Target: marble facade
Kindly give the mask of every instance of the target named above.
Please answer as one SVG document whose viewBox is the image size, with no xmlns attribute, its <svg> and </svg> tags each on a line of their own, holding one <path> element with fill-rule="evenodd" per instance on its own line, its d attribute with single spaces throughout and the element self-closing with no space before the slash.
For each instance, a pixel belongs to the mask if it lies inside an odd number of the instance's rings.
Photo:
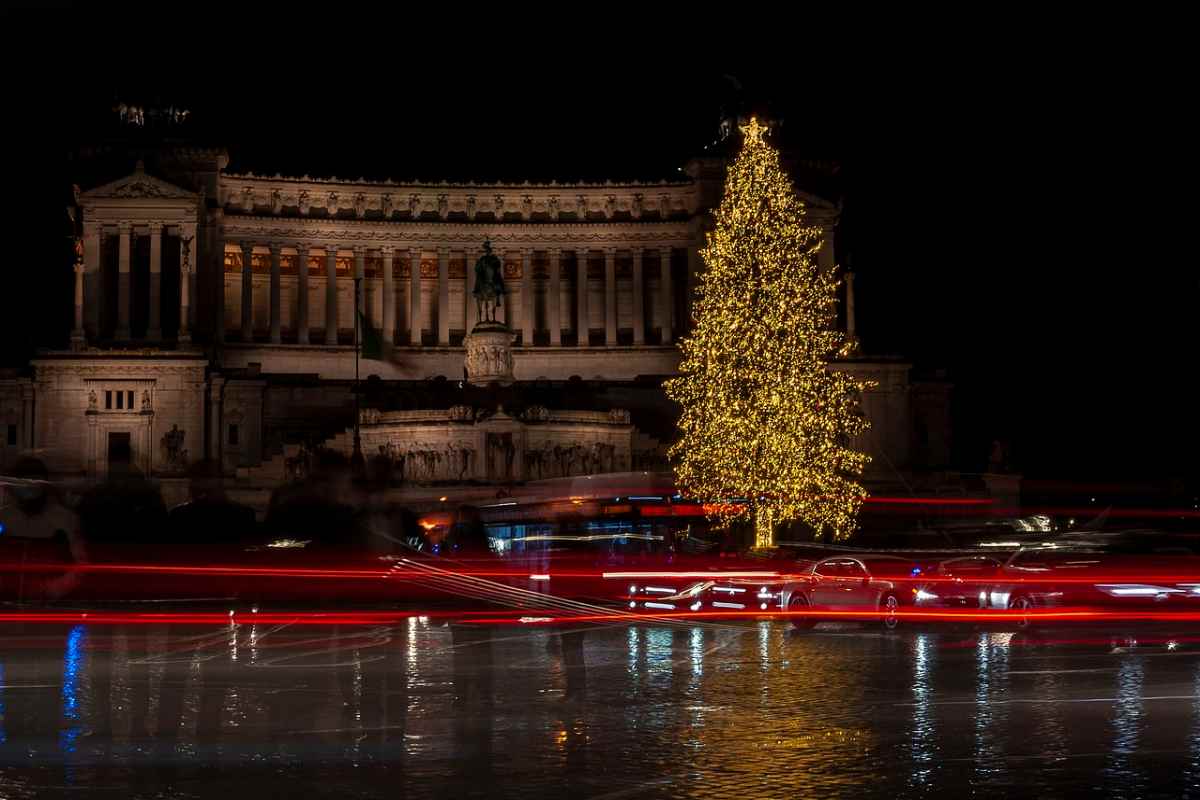
<svg viewBox="0 0 1200 800">
<path fill-rule="evenodd" d="M 482 481 L 504 482 L 633 468 L 639 450 L 658 446 L 638 420 L 670 413 L 658 386 L 678 368 L 677 338 L 686 333 L 709 211 L 719 198 L 724 169 L 714 158 L 693 160 L 679 180 L 642 183 L 438 184 L 328 180 L 229 173 L 226 151 L 164 144 L 125 164 L 125 176 L 84 188 L 77 197 L 83 251 L 75 282 L 75 322 L 68 351 L 45 351 L 27 369 L 0 375 L 0 468 L 27 452 L 39 456 L 57 475 L 99 478 L 107 472 L 110 455 L 127 442 L 132 462 L 152 477 L 176 474 L 200 458 L 216 461 L 231 477 L 265 486 L 284 480 L 298 439 L 344 449 L 353 419 L 355 292 L 365 323 L 383 340 L 381 357 L 360 361 L 360 376 L 405 391 L 464 379 L 465 338 L 476 324 L 472 267 L 486 238 L 501 259 L 508 294 L 498 316 L 512 331 L 511 378 L 518 384 L 583 382 L 628 399 L 632 410 L 547 411 L 545 420 L 497 414 L 466 426 L 413 419 L 407 443 L 395 432 L 399 411 L 383 409 L 361 432 L 367 458 L 382 446 L 429 462 L 421 468 L 447 481 L 455 471 Z M 863 405 L 874 426 L 862 445 L 881 462 L 903 468 L 910 460 L 913 407 L 908 363 L 858 358 L 836 365 L 877 381 Z M 812 221 L 827 233 L 820 260 L 833 270 L 836 206 L 804 193 Z M 493 456 L 512 441 L 510 461 L 497 473 Z M 463 468 L 468 439 L 475 461 Z"/>
</svg>

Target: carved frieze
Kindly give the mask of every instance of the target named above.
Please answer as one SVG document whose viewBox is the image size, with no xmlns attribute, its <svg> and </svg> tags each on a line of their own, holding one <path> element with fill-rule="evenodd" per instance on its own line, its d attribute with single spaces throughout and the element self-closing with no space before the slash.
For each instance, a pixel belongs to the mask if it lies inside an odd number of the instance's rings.
<svg viewBox="0 0 1200 800">
<path fill-rule="evenodd" d="M 544 406 L 539 405 L 529 406 L 521 415 L 521 418 L 528 422 L 547 422 L 550 418 L 550 411 Z"/>
<path fill-rule="evenodd" d="M 629 410 L 623 409 L 614 409 L 609 410 L 609 421 L 614 424 L 629 424 L 631 419 Z"/>
<path fill-rule="evenodd" d="M 474 410 L 471 406 L 463 405 L 455 405 L 448 409 L 446 413 L 447 419 L 456 422 L 469 422 L 473 420 L 474 416 Z"/>
</svg>

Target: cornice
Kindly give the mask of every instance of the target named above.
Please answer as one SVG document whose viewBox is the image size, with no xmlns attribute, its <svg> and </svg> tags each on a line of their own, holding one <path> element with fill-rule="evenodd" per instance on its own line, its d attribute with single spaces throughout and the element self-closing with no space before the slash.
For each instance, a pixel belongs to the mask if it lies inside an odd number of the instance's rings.
<svg viewBox="0 0 1200 800">
<path fill-rule="evenodd" d="M 372 181 L 361 178 L 353 180 L 337 178 L 314 178 L 306 175 L 298 177 L 281 175 L 265 176 L 248 173 L 223 173 L 220 178 L 264 183 L 307 184 L 327 186 L 382 187 L 421 190 L 469 189 L 480 190 L 506 189 L 514 191 L 548 189 L 563 191 L 573 189 L 626 189 L 659 187 L 674 188 L 687 188 L 693 185 L 692 179 L 648 181 L 561 182 L 553 181 L 548 183 L 514 182 L 454 182 L 450 181 L 430 182 L 398 182 L 390 180 Z"/>
<path fill-rule="evenodd" d="M 277 241 L 286 245 L 299 239 L 317 244 L 324 241 L 364 244 L 395 244 L 407 243 L 460 245 L 489 238 L 493 243 L 509 246 L 558 244 L 570 249 L 569 245 L 594 243 L 618 245 L 626 243 L 657 243 L 683 247 L 692 243 L 693 237 L 686 222 L 588 222 L 538 223 L 399 222 L 286 218 L 228 215 L 224 218 L 224 232 L 228 240 L 251 238 L 260 243 Z"/>
</svg>

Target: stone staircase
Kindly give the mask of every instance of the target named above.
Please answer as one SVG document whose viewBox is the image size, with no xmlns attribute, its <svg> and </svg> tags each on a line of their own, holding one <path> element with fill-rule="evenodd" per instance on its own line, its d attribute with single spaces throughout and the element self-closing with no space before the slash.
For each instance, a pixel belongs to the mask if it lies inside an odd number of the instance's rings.
<svg viewBox="0 0 1200 800">
<path fill-rule="evenodd" d="M 274 454 L 257 466 L 238 468 L 237 477 L 254 483 L 271 482 L 282 482 L 287 480 L 286 466 L 288 461 L 298 456 L 301 450 L 300 444 L 285 444 L 281 452 Z M 353 453 L 353 428 L 346 428 L 323 441 L 318 447 L 342 453 L 348 457 Z"/>
</svg>

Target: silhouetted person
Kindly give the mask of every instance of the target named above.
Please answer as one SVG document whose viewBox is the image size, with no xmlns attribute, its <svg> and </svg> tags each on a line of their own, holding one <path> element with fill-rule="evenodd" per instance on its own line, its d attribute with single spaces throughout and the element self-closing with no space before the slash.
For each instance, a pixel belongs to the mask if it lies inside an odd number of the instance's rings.
<svg viewBox="0 0 1200 800">
<path fill-rule="evenodd" d="M 20 481 L 6 488 L 16 502 L 0 510 L 0 525 L 4 526 L 0 543 L 8 563 L 60 563 L 68 565 L 85 561 L 86 555 L 77 514 L 65 504 L 56 488 L 48 482 L 48 472 L 43 462 L 34 458 L 22 458 L 12 467 L 12 476 Z M 61 599 L 78 585 L 79 573 L 68 569 L 60 573 L 28 572 L 17 570 L 0 572 L 0 598 L 24 603 L 41 604 Z"/>
<path fill-rule="evenodd" d="M 244 541 L 254 534 L 256 526 L 254 510 L 248 506 L 237 503 L 229 498 L 224 491 L 223 478 L 219 465 L 212 460 L 198 462 L 190 471 L 190 500 L 171 509 L 168 515 L 170 540 L 193 543 L 227 543 Z"/>
<path fill-rule="evenodd" d="M 111 463 L 107 479 L 85 493 L 79 508 L 84 539 L 90 544 L 130 543 L 147 544 L 162 541 L 165 536 L 167 511 L 159 489 L 144 477 L 138 469 L 123 459 L 114 459 Z"/>
</svg>

